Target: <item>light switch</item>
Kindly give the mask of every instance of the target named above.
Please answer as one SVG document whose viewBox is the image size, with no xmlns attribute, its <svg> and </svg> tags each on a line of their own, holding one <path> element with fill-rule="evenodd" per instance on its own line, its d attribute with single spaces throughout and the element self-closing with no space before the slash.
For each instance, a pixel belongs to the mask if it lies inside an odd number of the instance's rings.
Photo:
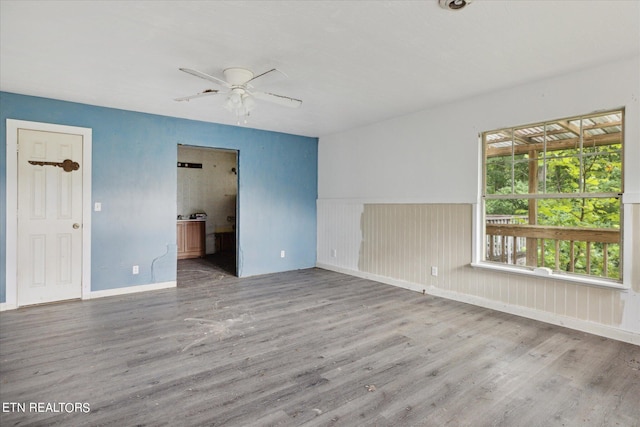
<svg viewBox="0 0 640 427">
<path fill-rule="evenodd" d="M 102 207 L 100 202 L 96 202 L 94 205 L 94 211 L 98 212 L 101 211 Z"/>
</svg>

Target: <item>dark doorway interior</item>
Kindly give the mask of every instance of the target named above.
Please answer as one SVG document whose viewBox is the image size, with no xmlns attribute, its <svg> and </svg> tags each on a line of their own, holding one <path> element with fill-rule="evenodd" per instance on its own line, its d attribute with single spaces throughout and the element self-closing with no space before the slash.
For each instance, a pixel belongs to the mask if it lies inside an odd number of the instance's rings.
<svg viewBox="0 0 640 427">
<path fill-rule="evenodd" d="M 237 266 L 235 250 L 228 250 L 223 252 L 218 252 L 205 256 L 204 260 L 212 264 L 219 269 L 228 273 L 232 275 L 237 275 L 236 270 L 236 264 Z"/>
</svg>

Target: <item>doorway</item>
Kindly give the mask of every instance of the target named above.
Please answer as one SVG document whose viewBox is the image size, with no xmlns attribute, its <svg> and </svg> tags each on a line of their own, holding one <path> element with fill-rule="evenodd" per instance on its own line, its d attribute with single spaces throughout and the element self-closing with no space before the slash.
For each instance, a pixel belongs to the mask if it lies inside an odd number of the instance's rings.
<svg viewBox="0 0 640 427">
<path fill-rule="evenodd" d="M 238 188 L 238 151 L 234 150 L 178 145 L 177 200 L 177 234 L 179 266 L 196 261 L 207 263 L 224 272 L 237 276 L 238 272 L 237 242 Z"/>
<path fill-rule="evenodd" d="M 7 124 L 7 152 L 6 295 L 6 308 L 16 308 L 22 306 L 86 297 L 90 294 L 91 194 L 91 129 L 8 119 Z"/>
</svg>

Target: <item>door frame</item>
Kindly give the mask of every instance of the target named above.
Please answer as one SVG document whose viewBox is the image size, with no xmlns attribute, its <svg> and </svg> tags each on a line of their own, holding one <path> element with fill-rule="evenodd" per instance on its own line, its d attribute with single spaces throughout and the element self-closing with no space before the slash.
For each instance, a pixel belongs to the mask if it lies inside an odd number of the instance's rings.
<svg viewBox="0 0 640 427">
<path fill-rule="evenodd" d="M 88 128 L 10 119 L 6 119 L 6 147 L 7 151 L 6 160 L 6 287 L 5 291 L 6 301 L 2 306 L 3 310 L 17 308 L 17 244 L 18 238 L 17 234 L 18 176 L 18 130 L 23 129 L 79 135 L 83 136 L 83 151 L 81 167 L 83 184 L 82 197 L 82 272 L 81 299 L 90 298 L 91 286 L 91 219 L 92 193 L 91 183 L 92 139 L 92 129 Z"/>
<path fill-rule="evenodd" d="M 212 146 L 195 145 L 178 143 L 176 147 L 176 160 L 178 156 L 179 147 L 198 149 L 229 152 L 235 153 L 236 187 L 236 198 L 235 215 L 236 219 L 234 236 L 235 234 L 235 277 L 241 277 L 241 268 L 242 266 L 240 257 L 241 253 L 240 246 L 240 149 L 236 148 Z M 177 193 L 178 189 L 176 185 L 176 201 L 177 199 Z"/>
</svg>

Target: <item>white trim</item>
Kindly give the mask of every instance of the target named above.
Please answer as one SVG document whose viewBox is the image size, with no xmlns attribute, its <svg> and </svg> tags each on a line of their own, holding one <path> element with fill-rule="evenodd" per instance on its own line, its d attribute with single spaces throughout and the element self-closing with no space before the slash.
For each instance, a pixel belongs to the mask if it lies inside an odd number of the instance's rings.
<svg viewBox="0 0 640 427">
<path fill-rule="evenodd" d="M 0 304 L 0 312 L 5 311 L 17 309 L 17 307 L 15 304 L 1 303 Z"/>
<path fill-rule="evenodd" d="M 475 261 L 482 259 L 483 255 L 483 244 L 485 240 L 484 228 L 483 224 L 484 218 L 482 201 L 480 201 L 472 205 L 472 237 L 471 235 L 472 243 L 472 260 Z"/>
<path fill-rule="evenodd" d="M 110 289 L 90 292 L 86 295 L 83 295 L 83 300 L 122 295 L 143 292 L 173 288 L 177 287 L 177 281 L 168 281 L 170 282 L 165 282 L 142 285 L 134 286 L 130 286 Z"/>
<path fill-rule="evenodd" d="M 5 203 L 6 209 L 6 230 L 5 243 L 6 247 L 5 274 L 5 305 L 12 307 L 17 307 L 17 289 L 16 285 L 17 273 L 17 162 L 17 144 L 18 124 L 12 120 L 7 119 L 6 124 L 6 197 Z"/>
<path fill-rule="evenodd" d="M 622 242 L 621 246 L 622 252 L 622 262 L 623 260 L 622 269 L 623 283 L 628 284 L 632 284 L 632 272 L 634 263 L 633 258 L 633 253 L 634 249 L 633 244 L 633 235 L 634 231 L 633 227 L 632 212 L 633 205 L 630 203 L 623 203 L 622 210 L 622 215 L 624 227 L 622 231 Z M 636 257 L 640 255 L 636 253 Z"/>
<path fill-rule="evenodd" d="M 636 193 L 634 193 L 624 192 L 622 198 L 622 203 L 625 204 L 640 204 L 640 192 Z"/>
<path fill-rule="evenodd" d="M 92 149 L 92 129 L 79 127 L 36 122 L 7 119 L 6 124 L 6 221 L 6 301 L 0 307 L 0 311 L 17 307 L 17 198 L 18 186 L 17 182 L 18 156 L 17 150 L 18 136 L 18 130 L 22 128 L 49 132 L 66 133 L 83 136 L 83 158 L 82 162 L 83 196 L 82 206 L 83 212 L 82 294 L 82 298 L 91 291 L 91 223 L 92 181 L 91 177 Z"/>
<path fill-rule="evenodd" d="M 116 296 L 142 292 L 159 290 L 173 288 L 177 287 L 177 281 L 169 281 L 171 282 L 166 282 L 143 285 L 126 287 L 83 293 L 82 299 L 87 300 L 106 297 Z M 0 303 L 0 312 L 3 311 L 14 310 L 18 308 L 16 304 Z"/>
<path fill-rule="evenodd" d="M 637 345 L 640 345 L 640 334 L 605 325 L 559 315 L 529 308 L 499 302 L 479 297 L 445 290 L 432 286 L 422 285 L 377 275 L 343 268 L 317 262 L 316 267 L 387 284 L 405 289 L 466 303 L 527 318 L 592 334 Z"/>
<path fill-rule="evenodd" d="M 527 267 L 519 267 L 511 265 L 485 262 L 474 262 L 469 265 L 475 268 L 479 268 L 502 272 L 535 277 L 540 278 L 567 281 L 589 286 L 599 287 L 619 290 L 622 291 L 627 291 L 631 288 L 623 284 L 594 277 L 589 277 L 574 275 L 553 273 L 551 270 L 543 268 L 531 269 Z"/>
</svg>

